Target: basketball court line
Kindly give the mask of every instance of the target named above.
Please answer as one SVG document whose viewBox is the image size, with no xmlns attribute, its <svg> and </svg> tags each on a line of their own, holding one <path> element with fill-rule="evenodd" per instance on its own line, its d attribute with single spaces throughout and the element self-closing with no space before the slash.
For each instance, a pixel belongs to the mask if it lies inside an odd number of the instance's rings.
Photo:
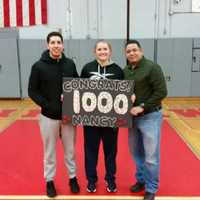
<svg viewBox="0 0 200 200">
<path fill-rule="evenodd" d="M 65 200 L 142 200 L 143 198 L 143 196 L 121 196 L 107 195 L 109 196 L 103 195 L 63 195 L 58 195 L 57 197 L 53 198 L 48 198 L 47 196 L 43 195 L 12 195 L 5 195 L 1 196 L 0 194 L 0 200 L 44 200 L 48 199 Z M 188 197 L 178 196 L 180 197 L 174 196 L 156 196 L 155 200 L 200 200 L 200 197 L 191 197 L 193 196 Z"/>
</svg>

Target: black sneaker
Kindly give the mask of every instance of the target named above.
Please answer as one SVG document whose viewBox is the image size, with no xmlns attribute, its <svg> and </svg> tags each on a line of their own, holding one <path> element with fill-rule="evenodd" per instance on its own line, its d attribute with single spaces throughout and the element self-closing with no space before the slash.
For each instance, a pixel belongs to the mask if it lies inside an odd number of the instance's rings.
<svg viewBox="0 0 200 200">
<path fill-rule="evenodd" d="M 54 184 L 54 182 L 52 181 L 48 181 L 46 184 L 46 190 L 47 196 L 51 198 L 56 196 L 57 194 Z"/>
<path fill-rule="evenodd" d="M 154 193 L 146 192 L 145 191 L 144 199 L 142 200 L 155 200 L 155 194 Z"/>
<path fill-rule="evenodd" d="M 71 192 L 74 193 L 79 193 L 80 192 L 80 188 L 78 182 L 77 183 L 77 178 L 75 177 L 73 178 L 72 178 L 69 180 L 69 184 Z"/>
<path fill-rule="evenodd" d="M 135 184 L 130 187 L 130 191 L 134 193 L 143 191 L 145 188 L 145 184 L 140 182 L 136 182 Z"/>
<path fill-rule="evenodd" d="M 113 181 L 109 182 L 107 182 L 107 191 L 110 192 L 116 192 L 117 190 L 116 183 Z"/>
<path fill-rule="evenodd" d="M 87 188 L 87 192 L 93 193 L 96 192 L 96 184 L 94 183 L 88 182 Z"/>
</svg>

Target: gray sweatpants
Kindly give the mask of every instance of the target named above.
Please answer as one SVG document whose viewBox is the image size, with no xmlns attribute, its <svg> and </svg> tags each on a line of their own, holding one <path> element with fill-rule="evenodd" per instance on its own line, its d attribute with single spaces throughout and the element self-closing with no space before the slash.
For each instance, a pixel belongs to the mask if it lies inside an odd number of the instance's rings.
<svg viewBox="0 0 200 200">
<path fill-rule="evenodd" d="M 75 152 L 76 131 L 74 126 L 67 124 L 62 124 L 62 120 L 57 120 L 51 119 L 41 114 L 40 117 L 39 125 L 44 147 L 44 177 L 46 181 L 48 181 L 53 180 L 56 173 L 56 144 L 57 140 L 59 137 L 59 133 L 61 133 L 61 139 L 64 150 L 64 158 L 65 166 L 67 167 L 68 171 L 69 178 L 72 178 L 76 176 Z"/>
</svg>

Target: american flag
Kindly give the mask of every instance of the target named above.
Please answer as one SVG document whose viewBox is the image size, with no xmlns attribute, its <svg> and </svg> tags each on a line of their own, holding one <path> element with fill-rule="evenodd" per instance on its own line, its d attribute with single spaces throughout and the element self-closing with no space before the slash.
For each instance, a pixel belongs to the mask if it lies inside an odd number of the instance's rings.
<svg viewBox="0 0 200 200">
<path fill-rule="evenodd" d="M 0 28 L 24 26 L 28 26 L 42 24 L 47 24 L 47 0 L 0 0 Z"/>
</svg>

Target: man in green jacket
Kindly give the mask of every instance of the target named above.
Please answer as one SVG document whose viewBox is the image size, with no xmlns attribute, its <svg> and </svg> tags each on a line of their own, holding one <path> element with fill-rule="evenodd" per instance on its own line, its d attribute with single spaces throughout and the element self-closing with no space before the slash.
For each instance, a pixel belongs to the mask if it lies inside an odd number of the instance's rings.
<svg viewBox="0 0 200 200">
<path fill-rule="evenodd" d="M 126 57 L 128 61 L 128 65 L 124 68 L 125 79 L 130 80 L 134 80 L 135 84 L 135 90 L 134 88 L 136 98 L 133 106 L 131 110 L 131 114 L 133 115 L 133 127 L 129 129 L 129 148 L 132 155 L 135 161 L 136 165 L 136 183 L 130 187 L 131 192 L 139 192 L 145 190 L 144 200 L 155 200 L 155 194 L 158 190 L 160 169 L 160 132 L 162 121 L 161 105 L 161 101 L 165 98 L 167 94 L 167 90 L 164 76 L 160 66 L 149 60 L 144 57 L 143 49 L 141 47 L 140 43 L 136 40 L 131 40 L 126 43 L 125 50 Z"/>
</svg>

